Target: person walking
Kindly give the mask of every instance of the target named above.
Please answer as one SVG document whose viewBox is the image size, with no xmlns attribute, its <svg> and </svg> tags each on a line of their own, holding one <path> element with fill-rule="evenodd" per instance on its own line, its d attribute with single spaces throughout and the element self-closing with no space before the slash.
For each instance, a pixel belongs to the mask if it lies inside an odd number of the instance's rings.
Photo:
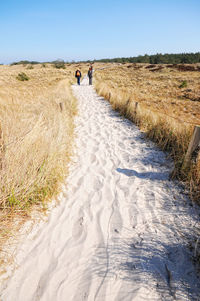
<svg viewBox="0 0 200 301">
<path fill-rule="evenodd" d="M 82 75 L 81 76 L 81 72 L 78 68 L 75 73 L 75 77 L 77 78 L 77 84 L 80 85 L 80 79 Z"/>
<path fill-rule="evenodd" d="M 91 65 L 88 71 L 89 83 L 89 85 L 92 85 L 93 69 L 93 68 Z"/>
</svg>

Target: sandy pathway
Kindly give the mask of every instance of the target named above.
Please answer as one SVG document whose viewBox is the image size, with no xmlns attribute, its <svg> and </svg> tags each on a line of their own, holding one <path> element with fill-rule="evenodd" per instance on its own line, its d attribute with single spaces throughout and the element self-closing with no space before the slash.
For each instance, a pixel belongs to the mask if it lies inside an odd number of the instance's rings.
<svg viewBox="0 0 200 301">
<path fill-rule="evenodd" d="M 60 197 L 61 202 L 59 206 L 53 210 L 48 221 L 40 227 L 35 233 L 26 238 L 17 255 L 17 262 L 19 266 L 0 295 L 3 301 L 61 301 L 100 300 L 104 301 L 159 300 L 198 300 L 197 296 L 200 292 L 200 286 L 191 262 L 189 258 L 190 254 L 186 247 L 185 238 L 194 233 L 197 222 L 194 210 L 181 195 L 180 190 L 172 183 L 168 179 L 171 166 L 164 153 L 155 148 L 153 144 L 144 140 L 143 136 L 134 125 L 118 116 L 116 112 L 112 111 L 108 102 L 97 96 L 92 87 L 86 85 L 88 80 L 84 79 L 81 86 L 73 86 L 74 92 L 79 101 L 80 115 L 77 119 L 77 151 L 67 184 L 70 189 L 63 188 L 63 192 Z"/>
</svg>

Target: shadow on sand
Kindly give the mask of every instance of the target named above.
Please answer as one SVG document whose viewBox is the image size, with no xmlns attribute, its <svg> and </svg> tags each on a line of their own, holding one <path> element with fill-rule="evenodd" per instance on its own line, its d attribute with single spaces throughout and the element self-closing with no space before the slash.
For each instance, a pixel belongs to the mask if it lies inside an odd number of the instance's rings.
<svg viewBox="0 0 200 301">
<path fill-rule="evenodd" d="M 121 173 L 127 176 L 128 177 L 137 177 L 141 179 L 159 180 L 163 181 L 164 180 L 168 180 L 169 178 L 169 172 L 146 172 L 138 173 L 137 171 L 129 169 L 125 169 L 117 168 L 117 172 Z"/>
<path fill-rule="evenodd" d="M 137 296 L 143 300 L 147 300 L 147 296 L 139 290 L 142 288 L 147 290 L 145 291 L 156 291 L 159 299 L 164 301 L 179 300 L 184 301 L 188 300 L 195 301 L 199 301 L 200 291 L 200 283 L 196 276 L 195 278 L 194 268 L 192 268 L 186 264 L 190 258 L 185 245 L 175 243 L 170 245 L 162 244 L 158 241 L 146 242 L 138 238 L 138 241 L 126 240 L 128 241 L 123 241 L 116 237 L 108 247 L 99 247 L 96 251 L 95 258 L 96 258 L 92 268 L 92 272 L 97 274 L 102 280 L 101 287 L 106 278 L 121 278 L 125 282 L 131 282 L 132 289 L 127 292 L 127 295 Z M 157 247 L 159 244 L 160 248 Z"/>
</svg>

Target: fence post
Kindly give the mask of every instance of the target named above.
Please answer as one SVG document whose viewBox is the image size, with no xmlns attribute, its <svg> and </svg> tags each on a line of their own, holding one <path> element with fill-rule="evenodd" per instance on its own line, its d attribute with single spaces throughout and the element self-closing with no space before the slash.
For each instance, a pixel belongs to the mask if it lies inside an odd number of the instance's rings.
<svg viewBox="0 0 200 301">
<path fill-rule="evenodd" d="M 63 111 L 64 106 L 62 102 L 60 103 L 59 104 L 61 112 Z"/>
<path fill-rule="evenodd" d="M 108 99 L 110 102 L 111 97 L 111 93 L 109 91 L 109 95 Z"/>
<path fill-rule="evenodd" d="M 200 126 L 195 126 L 192 137 L 189 144 L 187 152 L 185 156 L 184 162 L 184 166 L 186 167 L 192 155 L 192 154 L 197 148 L 200 144 Z M 199 155 L 198 156 L 199 158 Z"/>
</svg>

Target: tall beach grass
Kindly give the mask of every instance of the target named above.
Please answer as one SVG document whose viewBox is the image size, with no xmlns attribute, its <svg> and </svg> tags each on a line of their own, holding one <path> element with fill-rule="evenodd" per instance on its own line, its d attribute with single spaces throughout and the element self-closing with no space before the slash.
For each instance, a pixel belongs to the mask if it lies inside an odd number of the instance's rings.
<svg viewBox="0 0 200 301">
<path fill-rule="evenodd" d="M 0 70 L 0 154 L 0 242 L 1 250 L 3 247 L 6 251 L 5 244 L 11 237 L 16 236 L 21 225 L 31 214 L 33 208 L 40 211 L 46 208 L 47 201 L 59 192 L 61 184 L 67 174 L 71 155 L 73 151 L 74 117 L 77 112 L 76 100 L 73 95 L 71 89 L 72 70 L 56 70 L 54 67 L 48 66 L 43 70 L 40 65 L 31 70 L 25 70 L 29 77 L 29 81 L 25 82 L 20 81 L 15 77 L 19 72 L 23 71 L 24 67 L 20 66 L 7 67 L 3 66 Z M 62 103 L 62 112 L 59 104 Z"/>
</svg>

